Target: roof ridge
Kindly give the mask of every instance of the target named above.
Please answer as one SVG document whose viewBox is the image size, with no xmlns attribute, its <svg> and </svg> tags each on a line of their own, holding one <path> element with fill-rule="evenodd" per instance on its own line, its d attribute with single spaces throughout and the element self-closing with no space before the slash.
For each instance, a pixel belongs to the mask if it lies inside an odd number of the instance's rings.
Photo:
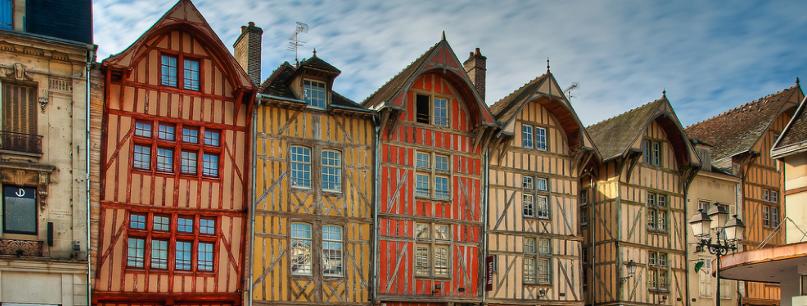
<svg viewBox="0 0 807 306">
<path fill-rule="evenodd" d="M 549 72 L 546 72 L 530 80 L 523 84 L 519 87 L 508 94 L 492 103 L 491 106 L 492 107 L 501 102 L 515 95 L 519 92 L 524 89 L 529 85 L 550 74 Z"/>
<path fill-rule="evenodd" d="M 440 40 L 414 59 L 397 73 L 391 77 L 385 82 L 380 85 L 374 92 L 364 99 L 360 104 L 364 104 L 369 101 L 382 91 L 386 85 L 399 76 L 411 66 L 416 62 L 420 60 L 427 54 L 433 51 L 433 49 L 444 40 Z"/>
<path fill-rule="evenodd" d="M 283 69 L 294 68 L 288 61 L 285 61 L 282 63 L 274 69 L 266 79 L 259 85 L 258 90 L 259 93 L 263 92 L 276 75 L 278 73 Z"/>
<path fill-rule="evenodd" d="M 795 84 L 775 92 L 755 99 L 726 110 L 720 113 L 694 123 L 686 127 L 687 128 L 693 127 L 721 117 L 741 110 L 749 106 L 763 102 L 768 99 L 779 95 L 783 94 L 788 91 L 799 88 L 800 86 L 799 84 Z"/>
<path fill-rule="evenodd" d="M 624 112 L 617 114 L 613 116 L 587 126 L 586 125 L 586 129 L 590 129 L 593 128 L 598 125 L 604 124 L 610 121 L 620 117 L 639 110 L 649 105 L 660 101 L 665 98 L 662 97 L 646 103 L 639 105 Z"/>
</svg>

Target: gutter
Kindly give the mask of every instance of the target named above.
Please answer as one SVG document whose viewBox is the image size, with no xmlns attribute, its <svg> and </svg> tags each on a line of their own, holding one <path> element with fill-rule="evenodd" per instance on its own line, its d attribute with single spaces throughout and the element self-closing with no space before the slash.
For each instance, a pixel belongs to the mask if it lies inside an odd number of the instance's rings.
<svg viewBox="0 0 807 306">
<path fill-rule="evenodd" d="M 91 140 L 91 68 L 96 56 L 96 46 L 92 46 L 87 48 L 87 61 L 85 67 L 85 148 L 85 189 L 86 205 L 85 209 L 86 225 L 86 238 L 87 274 L 86 273 L 87 281 L 86 291 L 87 299 L 87 305 L 92 305 L 92 259 L 90 255 L 91 251 L 91 171 L 91 156 L 90 152 Z"/>
<path fill-rule="evenodd" d="M 482 305 L 486 305 L 487 291 L 486 292 L 487 276 L 487 271 L 488 265 L 487 261 L 488 251 L 488 241 L 487 237 L 488 233 L 488 217 L 489 193 L 488 195 L 489 185 L 489 145 L 483 153 L 482 196 L 482 233 L 480 246 L 482 255 L 480 259 L 484 268 L 479 269 L 483 276 L 481 279 L 485 281 L 481 283 L 482 291 Z"/>
</svg>

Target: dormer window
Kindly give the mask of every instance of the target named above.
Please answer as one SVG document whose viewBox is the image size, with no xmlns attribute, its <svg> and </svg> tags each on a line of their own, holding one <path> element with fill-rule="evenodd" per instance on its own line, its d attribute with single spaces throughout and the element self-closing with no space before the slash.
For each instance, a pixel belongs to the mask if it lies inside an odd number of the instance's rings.
<svg viewBox="0 0 807 306">
<path fill-rule="evenodd" d="M 310 107 L 322 109 L 326 109 L 326 84 L 322 82 L 315 81 L 309 80 L 304 80 L 304 100 Z"/>
<path fill-rule="evenodd" d="M 186 58 L 182 55 L 178 56 L 166 54 L 162 54 L 160 62 L 160 85 L 165 86 L 179 88 L 181 83 L 183 89 L 195 91 L 200 91 L 200 61 L 195 59 Z M 182 72 L 182 82 L 180 82 L 180 76 L 177 72 L 181 70 Z M 180 63 L 182 64 L 180 68 Z"/>
<path fill-rule="evenodd" d="M 161 85 L 173 87 L 177 87 L 177 57 L 169 55 L 161 55 Z"/>
<path fill-rule="evenodd" d="M 448 99 L 441 97 L 420 94 L 416 94 L 416 122 L 420 123 L 429 124 L 440 127 L 449 127 L 449 104 Z"/>
</svg>

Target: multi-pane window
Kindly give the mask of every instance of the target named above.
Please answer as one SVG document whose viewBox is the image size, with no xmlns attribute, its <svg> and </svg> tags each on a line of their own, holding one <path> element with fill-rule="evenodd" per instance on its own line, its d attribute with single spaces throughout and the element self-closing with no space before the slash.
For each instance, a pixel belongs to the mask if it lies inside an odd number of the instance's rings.
<svg viewBox="0 0 807 306">
<path fill-rule="evenodd" d="M 416 196 L 420 197 L 424 197 L 428 198 L 430 195 L 430 186 L 429 175 L 423 174 L 416 174 Z"/>
<path fill-rule="evenodd" d="M 176 173 L 175 164 L 175 158 L 179 157 L 179 174 L 186 176 L 196 176 L 200 175 L 210 178 L 218 178 L 219 173 L 220 135 L 220 130 L 210 130 L 203 127 L 185 126 L 181 124 L 156 123 L 157 131 L 152 133 L 153 122 L 140 120 L 135 123 L 133 158 L 133 167 L 140 170 L 154 170 L 163 174 Z M 204 134 L 204 145 L 199 145 L 199 137 Z M 152 154 L 157 156 L 152 162 Z M 156 161 L 156 165 L 151 164 Z"/>
<path fill-rule="evenodd" d="M 167 55 L 161 55 L 161 85 L 166 86 L 177 87 L 177 78 L 178 80 L 177 71 L 177 56 Z"/>
<path fill-rule="evenodd" d="M 589 221 L 589 209 L 588 205 L 589 193 L 589 189 L 584 188 L 580 190 L 579 197 L 579 204 L 580 208 L 579 215 L 579 219 L 580 225 L 587 225 Z"/>
<path fill-rule="evenodd" d="M 191 270 L 192 256 L 192 247 L 193 243 L 189 241 L 177 241 L 176 246 L 175 269 L 187 271 Z"/>
<path fill-rule="evenodd" d="M 415 157 L 415 165 L 417 172 L 415 178 L 415 196 L 423 198 L 430 198 L 434 200 L 443 201 L 451 199 L 450 190 L 450 177 L 449 175 L 451 168 L 450 156 L 424 152 L 416 152 Z M 433 183 L 434 190 L 431 189 Z"/>
<path fill-rule="evenodd" d="M 325 109 L 326 107 L 326 101 L 327 97 L 326 92 L 326 87 L 325 83 L 316 81 L 308 80 L 304 80 L 303 84 L 304 94 L 304 99 L 307 104 L 312 107 L 316 108 Z"/>
<path fill-rule="evenodd" d="M 214 249 L 213 243 L 203 242 L 198 243 L 197 258 L 197 271 L 213 271 L 213 255 L 214 254 L 213 247 Z"/>
<path fill-rule="evenodd" d="M 177 231 L 179 232 L 188 233 L 192 233 L 193 231 L 193 218 L 187 217 L 178 217 L 177 220 Z"/>
<path fill-rule="evenodd" d="M 449 181 L 448 177 L 442 176 L 435 176 L 435 190 L 434 199 L 439 200 L 449 200 L 450 198 L 449 185 Z"/>
<path fill-rule="evenodd" d="M 450 166 L 449 157 L 445 155 L 443 155 L 435 154 L 435 170 L 439 172 L 449 172 L 450 170 Z"/>
<path fill-rule="evenodd" d="M 141 238 L 135 238 L 129 237 L 127 243 L 128 250 L 127 253 L 127 266 L 135 268 L 143 268 L 144 264 L 145 240 Z"/>
<path fill-rule="evenodd" d="M 431 169 L 431 156 L 429 153 L 417 152 L 416 155 L 416 168 L 421 169 L 427 169 L 425 170 Z"/>
<path fill-rule="evenodd" d="M 168 257 L 168 240 L 162 240 L 152 239 L 151 242 L 151 257 L 150 262 L 151 268 L 156 269 L 167 269 Z"/>
<path fill-rule="evenodd" d="M 521 135 L 522 139 L 521 138 L 523 148 L 532 149 L 534 148 L 543 151 L 548 151 L 548 139 L 547 132 L 546 128 L 531 125 L 522 123 Z"/>
<path fill-rule="evenodd" d="M 170 230 L 170 219 L 168 216 L 158 215 L 154 215 L 153 220 L 153 230 L 156 231 L 162 231 L 166 232 Z"/>
<path fill-rule="evenodd" d="M 535 145 L 536 149 L 544 151 L 546 151 L 548 147 L 547 144 L 547 136 L 546 129 L 542 127 L 535 127 L 534 131 L 535 133 Z"/>
<path fill-rule="evenodd" d="M 530 148 L 530 149 L 534 147 L 534 141 L 533 126 L 525 124 L 522 124 L 522 147 L 525 148 Z"/>
<path fill-rule="evenodd" d="M 649 253 L 648 274 L 648 288 L 652 290 L 669 290 L 669 271 L 668 256 L 666 253 L 650 251 Z"/>
<path fill-rule="evenodd" d="M 290 146 L 290 157 L 291 181 L 292 187 L 299 188 L 311 188 L 311 148 L 300 146 Z"/>
<path fill-rule="evenodd" d="M 444 127 L 449 127 L 448 103 L 448 99 L 438 97 L 434 97 L 433 101 L 433 124 L 437 126 Z"/>
<path fill-rule="evenodd" d="M 431 97 L 428 95 L 416 94 L 416 122 L 420 123 L 429 124 L 431 123 L 431 100 L 430 102 Z"/>
<path fill-rule="evenodd" d="M 667 232 L 667 221 L 668 209 L 667 196 L 663 194 L 651 193 L 647 193 L 647 207 L 648 215 L 647 213 L 648 230 L 658 232 Z"/>
<path fill-rule="evenodd" d="M 291 256 L 291 273 L 294 275 L 312 275 L 312 228 L 311 224 L 305 223 L 291 223 L 291 238 L 290 242 Z"/>
<path fill-rule="evenodd" d="M 323 150 L 321 153 L 321 164 L 322 188 L 324 191 L 337 192 L 341 192 L 342 168 L 341 152 L 333 150 Z"/>
<path fill-rule="evenodd" d="M 435 277 L 444 278 L 450 276 L 450 243 L 451 239 L 450 226 L 446 224 L 415 223 L 415 237 L 417 241 L 415 249 L 415 275 L 422 277 Z"/>
<path fill-rule="evenodd" d="M 129 228 L 132 229 L 145 230 L 146 228 L 146 216 L 142 214 L 130 214 L 129 219 Z"/>
<path fill-rule="evenodd" d="M 661 154 L 662 146 L 661 141 L 645 139 L 642 143 L 643 159 L 645 163 L 655 166 L 661 166 Z"/>
<path fill-rule="evenodd" d="M 549 239 L 526 237 L 524 241 L 523 253 L 524 257 L 523 262 L 523 268 L 524 272 L 523 277 L 523 282 L 526 284 L 551 284 L 551 256 L 552 256 L 550 240 Z"/>
<path fill-rule="evenodd" d="M 184 89 L 198 91 L 200 87 L 200 65 L 198 60 L 190 59 L 185 59 L 184 62 L 183 68 Z"/>
<path fill-rule="evenodd" d="M 762 212 L 763 226 L 767 228 L 774 228 L 779 226 L 779 209 L 777 206 L 769 205 L 762 205 Z"/>
<path fill-rule="evenodd" d="M 215 219 L 205 218 L 200 218 L 199 223 L 200 234 L 209 235 L 214 235 L 215 233 Z"/>
<path fill-rule="evenodd" d="M 343 244 L 343 236 L 342 227 L 334 225 L 324 225 L 322 229 L 322 254 L 323 276 L 339 277 L 343 275 L 343 258 L 342 254 Z"/>
<path fill-rule="evenodd" d="M 548 219 L 551 217 L 549 200 L 549 191 L 548 180 L 542 177 L 522 176 L 522 205 L 523 215 L 526 217 L 535 217 L 543 219 Z"/>
</svg>

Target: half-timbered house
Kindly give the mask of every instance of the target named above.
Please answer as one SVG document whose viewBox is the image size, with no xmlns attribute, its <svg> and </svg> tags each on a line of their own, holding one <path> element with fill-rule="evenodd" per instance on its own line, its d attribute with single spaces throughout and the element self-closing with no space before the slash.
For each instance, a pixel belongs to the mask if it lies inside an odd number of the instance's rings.
<svg viewBox="0 0 807 306">
<path fill-rule="evenodd" d="M 388 305 L 449 305 L 453 303 L 476 304 L 481 302 L 481 258 L 483 254 L 484 186 L 485 147 L 496 129 L 495 121 L 475 86 L 483 87 L 482 65 L 469 65 L 475 85 L 444 37 L 364 101 L 363 105 L 379 111 L 380 155 L 377 168 L 378 191 L 375 287 L 376 302 Z"/>
<path fill-rule="evenodd" d="M 315 51 L 313 56 L 295 65 L 283 62 L 260 87 L 256 129 L 256 201 L 252 260 L 252 296 L 254 305 L 366 305 L 370 303 L 371 244 L 373 235 L 374 167 L 375 141 L 373 112 L 332 90 L 334 81 L 341 71 L 317 56 Z"/>
<path fill-rule="evenodd" d="M 688 127 L 686 131 L 691 136 L 712 144 L 712 165 L 730 170 L 732 174 L 740 179 L 740 205 L 737 213 L 745 223 L 744 239 L 742 243 L 743 250 L 750 250 L 781 245 L 785 242 L 784 231 L 779 229 L 784 219 L 783 194 L 783 175 L 781 162 L 771 158 L 770 151 L 775 141 L 790 120 L 793 113 L 804 95 L 797 81 L 795 85 L 773 94 L 739 106 L 714 117 Z M 744 290 L 741 290 L 743 305 L 778 305 L 780 298 L 778 285 L 766 283 L 746 282 Z"/>
<path fill-rule="evenodd" d="M 486 303 L 493 305 L 527 305 L 544 304 L 583 305 L 585 296 L 581 287 L 582 225 L 587 224 L 588 189 L 580 189 L 579 179 L 591 179 L 590 171 L 584 175 L 585 168 L 599 158 L 585 129 L 551 73 L 547 71 L 494 104 L 490 109 L 503 129 L 493 141 L 489 162 L 489 206 L 487 220 L 487 249 L 495 271 L 487 275 L 490 286 L 486 294 Z"/>
<path fill-rule="evenodd" d="M 102 305 L 241 305 L 247 209 L 250 202 L 251 150 L 250 125 L 255 86 L 192 3 L 187 0 L 180 0 L 127 49 L 103 61 L 101 68 L 105 79 L 100 145 L 100 200 L 93 213 L 94 230 L 91 238 L 98 248 L 94 259 L 93 304 Z"/>
<path fill-rule="evenodd" d="M 686 258 L 686 237 L 688 216 L 684 213 L 688 186 L 698 169 L 700 161 L 665 95 L 657 100 L 591 126 L 587 129 L 604 160 L 599 165 L 593 186 L 586 180 L 580 181 L 584 189 L 592 189 L 588 224 L 593 228 L 585 247 L 594 259 L 590 266 L 593 270 L 587 280 L 587 285 L 592 292 L 591 299 L 586 303 L 601 305 L 647 305 L 651 304 L 686 305 L 688 296 L 686 282 L 687 263 Z"/>
</svg>

